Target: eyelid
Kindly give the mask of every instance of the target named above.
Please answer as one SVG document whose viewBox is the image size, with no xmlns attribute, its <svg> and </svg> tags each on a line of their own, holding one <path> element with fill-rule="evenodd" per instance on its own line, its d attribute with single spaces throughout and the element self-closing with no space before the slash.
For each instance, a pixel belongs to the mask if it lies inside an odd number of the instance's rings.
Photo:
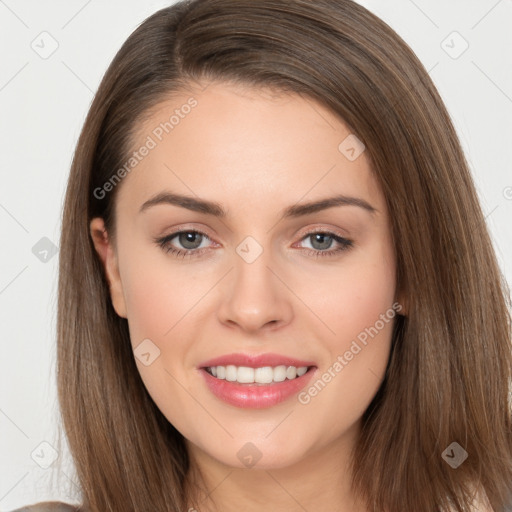
<svg viewBox="0 0 512 512">
<path fill-rule="evenodd" d="M 301 248 L 304 253 L 314 258 L 323 257 L 334 257 L 348 250 L 354 246 L 354 240 L 339 233 L 337 229 L 327 228 L 323 225 L 307 229 L 302 235 L 295 235 L 294 238 L 299 237 L 298 243 L 301 243 L 317 233 L 324 234 L 333 239 L 335 243 L 340 246 L 336 249 L 329 249 L 325 251 L 306 248 Z M 161 249 L 177 258 L 190 258 L 199 257 L 205 253 L 209 252 L 209 247 L 198 248 L 194 249 L 180 249 L 171 245 L 170 241 L 182 233 L 193 233 L 198 234 L 216 244 L 212 237 L 202 230 L 194 228 L 189 228 L 181 226 L 177 228 L 169 234 L 162 237 L 155 237 L 154 241 Z"/>
<path fill-rule="evenodd" d="M 319 225 L 311 228 L 305 228 L 297 233 L 296 237 L 301 237 L 301 240 L 305 236 L 309 234 L 318 233 L 331 233 L 336 235 L 342 238 L 350 238 L 350 236 L 346 230 L 341 230 L 337 228 L 330 226 L 323 225 Z"/>
<path fill-rule="evenodd" d="M 205 236 L 213 242 L 214 237 L 209 234 L 208 228 L 199 227 L 191 225 L 179 225 L 170 229 L 168 233 L 161 236 L 154 237 L 156 239 L 160 239 L 167 238 L 178 235 L 183 232 L 195 232 Z"/>
<path fill-rule="evenodd" d="M 295 238 L 300 237 L 300 241 L 309 234 L 318 233 L 331 233 L 343 238 L 351 238 L 350 234 L 345 230 L 341 230 L 338 228 L 332 226 L 320 225 L 313 227 L 306 227 L 298 231 L 293 237 Z M 207 237 L 210 241 L 214 242 L 214 238 L 208 233 L 208 229 L 200 227 L 200 228 L 190 225 L 179 225 L 171 230 L 169 233 L 161 236 L 155 237 L 155 240 L 160 240 L 164 238 L 168 238 L 184 232 L 196 232 Z"/>
</svg>

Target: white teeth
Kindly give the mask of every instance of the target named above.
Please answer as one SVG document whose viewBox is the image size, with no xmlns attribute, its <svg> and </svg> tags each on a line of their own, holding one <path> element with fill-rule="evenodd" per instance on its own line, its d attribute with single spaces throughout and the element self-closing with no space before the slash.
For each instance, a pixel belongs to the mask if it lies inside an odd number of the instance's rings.
<svg viewBox="0 0 512 512">
<path fill-rule="evenodd" d="M 255 371 L 253 368 L 245 367 L 239 367 L 237 371 L 237 378 L 236 380 L 240 383 L 254 383 Z"/>
<path fill-rule="evenodd" d="M 286 377 L 289 379 L 294 379 L 296 376 L 297 369 L 293 366 L 289 366 L 286 371 Z"/>
<path fill-rule="evenodd" d="M 262 367 L 260 368 L 256 368 L 254 372 L 254 382 L 259 383 L 271 383 L 273 380 L 273 371 L 272 367 Z"/>
<path fill-rule="evenodd" d="M 275 367 L 273 371 L 273 380 L 276 382 L 281 382 L 286 380 L 286 367 L 285 365 L 281 365 L 276 367 Z"/>
<path fill-rule="evenodd" d="M 237 380 L 237 370 L 236 366 L 232 365 L 227 365 L 229 366 L 226 366 L 225 376 L 225 380 L 229 381 L 233 381 L 232 382 Z"/>
<path fill-rule="evenodd" d="M 233 382 L 244 383 L 251 383 L 268 384 L 274 382 L 281 382 L 294 379 L 303 375 L 307 372 L 308 367 L 298 367 L 281 365 L 276 367 L 270 367 L 270 366 L 255 368 L 231 365 L 221 366 L 208 367 L 207 370 L 216 378 Z"/>
<path fill-rule="evenodd" d="M 297 376 L 301 376 L 307 372 L 307 367 L 301 367 L 297 369 Z"/>
</svg>

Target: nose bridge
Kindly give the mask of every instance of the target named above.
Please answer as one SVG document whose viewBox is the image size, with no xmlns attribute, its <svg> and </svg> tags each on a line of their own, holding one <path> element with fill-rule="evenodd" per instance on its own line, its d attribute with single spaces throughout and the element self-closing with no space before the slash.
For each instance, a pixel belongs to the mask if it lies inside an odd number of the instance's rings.
<svg viewBox="0 0 512 512">
<path fill-rule="evenodd" d="M 275 275 L 277 258 L 273 258 L 273 253 L 270 243 L 269 237 L 248 236 L 236 247 L 233 262 L 234 268 L 230 275 L 230 283 L 222 297 L 222 304 L 219 312 L 222 321 L 234 322 L 246 329 L 257 329 L 269 323 L 275 324 L 290 320 L 291 314 L 291 307 L 289 293 L 287 289 Z"/>
<path fill-rule="evenodd" d="M 237 293 L 248 293 L 249 295 L 257 294 L 264 290 L 270 291 L 273 285 L 272 280 L 272 274 L 269 269 L 272 267 L 272 250 L 268 239 L 263 240 L 260 236 L 261 243 L 252 236 L 248 236 L 236 247 L 236 251 L 234 275 L 235 282 L 234 286 L 237 290 Z"/>
</svg>

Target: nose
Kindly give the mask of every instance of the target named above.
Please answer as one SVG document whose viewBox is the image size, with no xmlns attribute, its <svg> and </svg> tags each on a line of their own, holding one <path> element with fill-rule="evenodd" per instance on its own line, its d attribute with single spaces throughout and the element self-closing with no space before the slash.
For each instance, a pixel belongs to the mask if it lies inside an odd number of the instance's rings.
<svg viewBox="0 0 512 512">
<path fill-rule="evenodd" d="M 276 261 L 272 259 L 270 250 L 265 249 L 255 260 L 245 259 L 236 252 L 233 261 L 233 268 L 226 277 L 221 284 L 221 302 L 218 312 L 219 321 L 232 327 L 237 326 L 247 332 L 257 332 L 261 330 L 272 330 L 290 323 L 293 316 L 293 294 L 290 290 L 292 283 L 285 282 L 290 280 L 282 266 L 278 266 Z"/>
</svg>

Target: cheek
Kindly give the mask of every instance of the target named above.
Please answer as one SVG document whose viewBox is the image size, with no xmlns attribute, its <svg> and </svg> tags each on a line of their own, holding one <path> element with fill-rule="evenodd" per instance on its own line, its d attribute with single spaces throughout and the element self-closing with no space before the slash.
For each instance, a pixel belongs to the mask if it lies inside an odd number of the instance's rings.
<svg viewBox="0 0 512 512">
<path fill-rule="evenodd" d="M 132 342 L 135 346 L 143 338 L 149 338 L 153 340 L 160 346 L 164 335 L 173 325 L 173 313 L 176 309 L 177 299 L 171 292 L 170 286 L 154 279 L 155 270 L 139 269 L 141 271 L 129 277 L 128 286 L 124 286 L 128 320 Z"/>
<path fill-rule="evenodd" d="M 205 293 L 207 286 L 192 273 L 175 264 L 171 264 L 163 258 L 150 254 L 145 257 L 141 256 L 133 258 L 128 265 L 122 278 L 132 343 L 137 343 L 139 339 L 149 338 L 154 340 L 160 346 L 168 339 L 172 337 L 172 331 L 197 301 L 199 297 Z"/>
<path fill-rule="evenodd" d="M 302 397 L 302 404 L 308 403 L 319 417 L 330 410 L 332 417 L 322 420 L 328 422 L 341 415 L 339 421 L 350 423 L 362 415 L 377 391 L 385 372 L 390 350 L 393 326 L 396 318 L 396 311 L 393 307 L 395 294 L 395 277 L 394 262 L 389 247 L 380 244 L 374 251 L 368 251 L 365 257 L 355 258 L 345 265 L 340 265 L 339 270 L 331 273 L 330 280 L 316 289 L 317 302 L 312 306 L 319 314 L 325 326 L 323 339 L 328 353 L 311 386 Z"/>
<path fill-rule="evenodd" d="M 371 247 L 352 255 L 317 281 L 317 285 L 309 295 L 310 305 L 322 320 L 325 326 L 326 339 L 330 339 L 337 348 L 343 348 L 349 340 L 354 339 L 361 332 L 373 325 L 394 303 L 395 291 L 395 274 L 394 259 L 389 245 L 382 243 L 376 243 Z"/>
<path fill-rule="evenodd" d="M 144 385 L 157 406 L 179 431 L 185 431 L 191 419 L 183 415 L 183 411 L 190 407 L 190 396 L 183 392 L 182 386 L 187 380 L 187 370 L 184 365 L 189 348 L 186 336 L 182 336 L 187 325 L 187 313 L 204 292 L 204 286 L 178 267 L 149 254 L 139 256 L 132 252 L 133 258 L 124 268 L 123 287 L 126 304 L 131 343 L 135 353 L 135 361 Z M 143 346 L 148 347 L 152 360 L 148 366 L 137 357 L 137 346 L 148 338 L 157 348 L 145 341 Z"/>
</svg>

